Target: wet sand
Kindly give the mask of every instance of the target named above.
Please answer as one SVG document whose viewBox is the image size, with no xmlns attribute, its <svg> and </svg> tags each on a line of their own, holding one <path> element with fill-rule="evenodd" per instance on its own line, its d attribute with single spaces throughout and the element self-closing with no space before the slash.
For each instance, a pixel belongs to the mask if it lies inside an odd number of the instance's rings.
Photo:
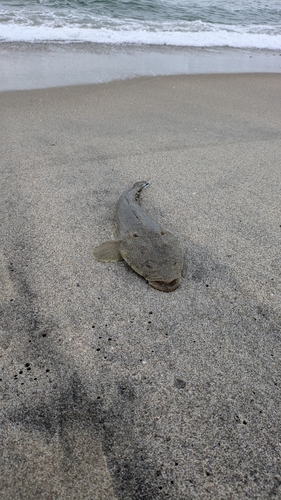
<svg viewBox="0 0 281 500">
<path fill-rule="evenodd" d="M 146 76 L 157 76 L 187 74 L 266 73 L 281 73 L 281 52 L 273 50 L 241 49 L 222 47 L 207 48 L 143 45 L 110 45 L 86 43 L 41 43 L 0 43 L 0 58 L 1 62 L 0 83 L 0 91 L 13 90 L 20 90 L 84 84 L 103 83 L 111 81 Z"/>
<path fill-rule="evenodd" d="M 280 457 L 280 361 L 281 357 L 280 270 L 281 220 L 280 216 L 281 74 L 174 76 L 136 79 L 97 85 L 0 93 L 1 109 L 0 259 L 1 449 L 0 486 L 4 499 L 174 499 L 204 499 L 278 498 L 281 494 Z M 167 295 L 152 288 L 123 262 L 103 265 L 92 258 L 93 247 L 111 236 L 114 229 L 114 210 L 119 194 L 137 180 L 151 180 L 151 186 L 143 193 L 142 202 L 147 212 L 180 238 L 185 254 L 182 286 Z"/>
</svg>

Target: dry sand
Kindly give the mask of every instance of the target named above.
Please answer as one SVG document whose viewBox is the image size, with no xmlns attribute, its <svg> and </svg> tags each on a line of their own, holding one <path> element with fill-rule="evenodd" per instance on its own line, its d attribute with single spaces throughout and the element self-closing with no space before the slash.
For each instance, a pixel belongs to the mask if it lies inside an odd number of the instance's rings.
<svg viewBox="0 0 281 500">
<path fill-rule="evenodd" d="M 281 225 L 280 204 L 281 162 L 281 75 L 251 75 L 212 75 L 145 78 L 99 85 L 1 93 L 1 197 L 0 261 L 1 337 L 1 437 L 2 457 L 0 480 L 2 495 L 6 500 L 39 499 L 144 500 L 281 498 L 280 453 L 281 449 L 280 404 L 281 339 L 280 258 Z M 123 262 L 105 265 L 92 259 L 92 247 L 110 237 L 114 227 L 114 211 L 117 198 L 133 181 L 150 179 L 152 185 L 143 193 L 143 208 L 180 238 L 186 254 L 181 288 L 167 295 L 152 288 Z"/>
</svg>

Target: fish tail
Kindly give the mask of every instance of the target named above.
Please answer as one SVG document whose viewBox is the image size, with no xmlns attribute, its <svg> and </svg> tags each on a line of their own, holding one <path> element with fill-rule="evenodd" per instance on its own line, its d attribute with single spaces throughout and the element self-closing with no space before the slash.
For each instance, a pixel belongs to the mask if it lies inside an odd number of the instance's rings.
<svg viewBox="0 0 281 500">
<path fill-rule="evenodd" d="M 134 188 L 136 188 L 139 193 L 144 189 L 149 186 L 150 183 L 147 181 L 139 181 L 134 184 Z"/>
</svg>

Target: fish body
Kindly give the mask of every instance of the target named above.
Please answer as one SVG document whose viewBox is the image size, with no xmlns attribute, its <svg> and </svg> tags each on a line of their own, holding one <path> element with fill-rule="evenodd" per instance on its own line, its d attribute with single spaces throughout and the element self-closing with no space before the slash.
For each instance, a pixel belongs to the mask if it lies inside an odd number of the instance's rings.
<svg viewBox="0 0 281 500">
<path fill-rule="evenodd" d="M 175 290 L 180 285 L 183 262 L 183 251 L 177 238 L 172 234 L 164 229 L 144 212 L 140 206 L 139 201 L 141 191 L 149 185 L 149 182 L 142 181 L 134 184 L 133 187 L 123 193 L 117 202 L 116 213 L 117 222 L 116 239 L 112 241 L 106 242 L 94 249 L 93 254 L 96 259 L 102 261 L 116 261 L 124 259 L 131 268 L 146 279 L 150 285 L 159 290 L 166 291 L 166 292 Z"/>
</svg>

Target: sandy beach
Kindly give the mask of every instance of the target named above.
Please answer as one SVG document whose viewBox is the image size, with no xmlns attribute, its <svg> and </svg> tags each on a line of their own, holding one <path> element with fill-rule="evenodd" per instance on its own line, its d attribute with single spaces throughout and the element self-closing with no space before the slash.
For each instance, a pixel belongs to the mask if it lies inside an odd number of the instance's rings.
<svg viewBox="0 0 281 500">
<path fill-rule="evenodd" d="M 93 85 L 1 92 L 0 276 L 1 432 L 1 457 L 0 489 L 5 500 L 39 499 L 154 500 L 281 498 L 280 452 L 281 268 L 280 166 L 281 130 L 281 74 L 204 75 L 146 77 Z M 115 227 L 115 205 L 122 192 L 138 180 L 149 180 L 151 184 L 142 195 L 142 206 L 150 215 L 180 238 L 185 253 L 182 286 L 171 294 L 155 290 L 123 262 L 104 264 L 93 260 L 92 248 L 110 237 Z"/>
<path fill-rule="evenodd" d="M 227 47 L 184 47 L 128 44 L 112 46 L 104 44 L 82 43 L 47 43 L 7 42 L 0 44 L 0 58 L 1 62 L 0 83 L 0 91 L 17 90 L 86 84 L 107 83 L 111 81 L 151 76 L 159 76 L 193 74 L 273 73 L 281 73 L 281 50 L 238 49 Z"/>
</svg>

